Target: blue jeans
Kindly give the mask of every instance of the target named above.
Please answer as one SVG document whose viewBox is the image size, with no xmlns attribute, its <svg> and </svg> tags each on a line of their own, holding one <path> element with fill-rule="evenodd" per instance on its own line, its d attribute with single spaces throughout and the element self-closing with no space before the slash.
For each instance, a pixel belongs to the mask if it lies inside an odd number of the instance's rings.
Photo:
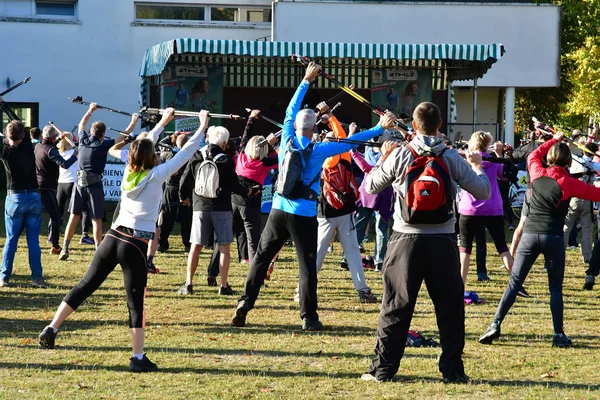
<svg viewBox="0 0 600 400">
<path fill-rule="evenodd" d="M 388 223 L 384 221 L 378 212 L 376 212 L 376 237 L 375 260 L 375 264 L 382 264 L 386 254 L 388 238 Z M 357 211 L 355 224 L 358 242 L 361 243 L 365 235 L 366 228 L 368 223 L 371 218 L 374 209 L 362 207 Z"/>
<path fill-rule="evenodd" d="M 9 280 L 12 273 L 14 257 L 16 252 L 19 236 L 24 228 L 26 231 L 27 244 L 29 255 L 29 263 L 32 275 L 32 280 L 42 279 L 41 251 L 39 239 L 41 224 L 42 204 L 39 192 L 29 192 L 30 193 L 7 194 L 5 202 L 5 213 L 6 243 L 3 251 L 0 278 L 5 281 Z"/>
</svg>

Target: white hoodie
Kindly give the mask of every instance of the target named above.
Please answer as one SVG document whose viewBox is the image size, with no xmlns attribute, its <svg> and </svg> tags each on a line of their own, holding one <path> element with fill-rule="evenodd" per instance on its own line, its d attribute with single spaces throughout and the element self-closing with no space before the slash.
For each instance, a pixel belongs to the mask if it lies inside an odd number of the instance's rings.
<svg viewBox="0 0 600 400">
<path fill-rule="evenodd" d="M 162 202 L 162 185 L 168 178 L 176 172 L 193 156 L 205 134 L 199 128 L 182 149 L 170 160 L 143 173 L 129 173 L 126 167 L 124 178 L 121 187 L 122 192 L 119 215 L 112 225 L 113 228 L 121 226 L 141 231 L 154 233 Z"/>
</svg>

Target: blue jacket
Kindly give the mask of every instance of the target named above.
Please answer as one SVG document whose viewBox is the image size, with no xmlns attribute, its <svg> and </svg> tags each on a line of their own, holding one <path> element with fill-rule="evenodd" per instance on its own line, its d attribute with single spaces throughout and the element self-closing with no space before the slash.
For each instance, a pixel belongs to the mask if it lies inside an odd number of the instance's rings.
<svg viewBox="0 0 600 400">
<path fill-rule="evenodd" d="M 278 156 L 280 170 L 285 157 L 285 149 L 289 141 L 293 139 L 295 148 L 305 149 L 309 144 L 311 140 L 295 133 L 294 124 L 296 115 L 300 109 L 304 97 L 309 87 L 309 82 L 304 79 L 297 89 L 287 109 L 281 137 L 281 147 Z M 303 177 L 304 184 L 307 185 L 321 174 L 323 164 L 326 158 L 347 152 L 354 148 L 358 147 L 358 144 L 328 142 L 316 143 L 305 167 Z M 288 199 L 275 192 L 273 199 L 273 208 L 296 215 L 314 218 L 317 214 L 317 206 L 316 201 L 305 199 Z M 383 129 L 380 125 L 352 136 L 352 141 L 366 141 L 383 133 Z M 320 195 L 320 177 L 311 185 L 311 189 Z"/>
</svg>

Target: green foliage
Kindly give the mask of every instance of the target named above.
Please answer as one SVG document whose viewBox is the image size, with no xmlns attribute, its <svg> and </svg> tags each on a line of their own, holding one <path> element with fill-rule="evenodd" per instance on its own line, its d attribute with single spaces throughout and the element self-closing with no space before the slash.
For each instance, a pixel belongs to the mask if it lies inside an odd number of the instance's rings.
<svg viewBox="0 0 600 400">
<path fill-rule="evenodd" d="M 597 81 L 592 80 L 599 75 L 600 65 L 600 59 L 592 45 L 597 43 L 596 35 L 600 28 L 600 0 L 554 0 L 552 1 L 540 1 L 540 3 L 552 3 L 561 6 L 562 27 L 561 54 L 561 85 L 557 88 L 546 88 L 517 90 L 515 125 L 519 128 L 531 127 L 530 118 L 534 116 L 549 123 L 577 128 L 584 126 L 587 121 L 586 115 L 598 115 L 599 103 L 596 99 L 600 98 L 599 93 L 594 91 L 590 86 L 597 86 Z M 527 60 L 532 63 L 536 60 Z"/>
</svg>

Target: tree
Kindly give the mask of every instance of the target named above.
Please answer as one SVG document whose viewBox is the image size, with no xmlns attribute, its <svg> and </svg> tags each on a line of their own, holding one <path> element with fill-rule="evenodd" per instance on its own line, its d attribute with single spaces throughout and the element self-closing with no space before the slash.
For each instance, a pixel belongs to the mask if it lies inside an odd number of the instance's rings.
<svg viewBox="0 0 600 400">
<path fill-rule="evenodd" d="M 596 38 L 600 29 L 600 0 L 552 0 L 539 3 L 552 3 L 561 6 L 562 31 L 561 50 L 561 85 L 557 88 L 546 88 L 517 90 L 515 124 L 518 128 L 531 126 L 530 119 L 532 115 L 540 119 L 556 125 L 581 126 L 590 114 L 591 102 L 583 103 L 583 99 L 591 97 L 590 86 L 593 76 L 590 71 L 600 71 L 600 57 L 596 57 L 597 62 L 588 62 L 583 60 L 593 56 L 593 49 L 583 50 L 588 47 L 589 38 Z M 597 39 L 592 39 L 591 43 L 598 43 Z M 598 102 L 594 110 L 600 110 Z M 584 103 L 587 107 L 582 109 Z M 600 94 L 600 90 L 595 94 Z"/>
</svg>

